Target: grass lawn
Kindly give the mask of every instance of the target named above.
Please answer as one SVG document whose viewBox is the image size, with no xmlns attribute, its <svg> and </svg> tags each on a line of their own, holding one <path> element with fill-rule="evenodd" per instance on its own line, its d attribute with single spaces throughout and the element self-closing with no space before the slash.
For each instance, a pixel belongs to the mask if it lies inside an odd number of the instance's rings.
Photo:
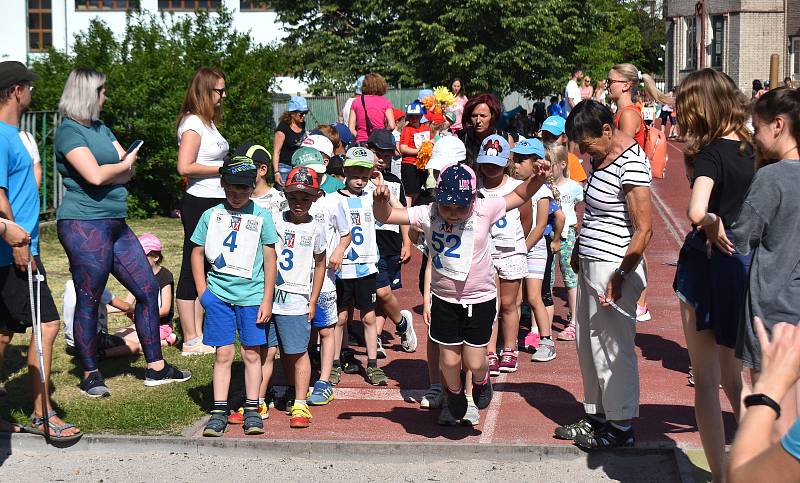
<svg viewBox="0 0 800 483">
<path fill-rule="evenodd" d="M 146 364 L 143 357 L 124 359 L 111 359 L 100 362 L 100 369 L 112 394 L 110 398 L 92 399 L 82 396 L 78 387 L 82 373 L 78 361 L 66 354 L 63 336 L 60 332 L 54 348 L 52 375 L 52 398 L 56 411 L 67 421 L 75 424 L 85 432 L 97 433 L 180 434 L 185 427 L 192 424 L 208 410 L 212 403 L 211 387 L 213 356 L 182 357 L 177 347 L 164 347 L 165 359 L 182 369 L 192 371 L 192 378 L 188 382 L 148 388 L 143 383 Z M 26 423 L 33 408 L 25 357 L 30 339 L 30 332 L 15 336 L 3 362 L 2 382 L 10 395 L 0 400 L 0 417 Z M 129 222 L 135 233 L 151 232 L 160 238 L 163 244 L 164 264 L 177 277 L 179 273 L 183 235 L 179 219 L 154 218 Z M 48 275 L 48 282 L 55 300 L 60 309 L 64 285 L 70 276 L 67 258 L 53 227 L 43 234 L 41 242 L 41 256 Z M 127 317 L 111 314 L 108 319 L 111 332 L 131 324 Z M 112 276 L 108 288 L 116 297 L 124 298 L 126 291 Z M 237 381 L 243 381 L 241 361 L 237 358 L 234 368 L 234 388 L 239 388 Z M 176 319 L 174 326 L 178 331 L 180 326 Z"/>
</svg>

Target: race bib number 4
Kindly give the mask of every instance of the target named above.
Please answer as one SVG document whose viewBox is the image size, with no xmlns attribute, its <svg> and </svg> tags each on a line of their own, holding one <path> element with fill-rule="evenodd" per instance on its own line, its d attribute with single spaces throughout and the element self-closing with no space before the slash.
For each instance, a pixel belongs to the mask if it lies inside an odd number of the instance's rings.
<svg viewBox="0 0 800 483">
<path fill-rule="evenodd" d="M 206 241 L 204 246 L 206 256 L 215 271 L 245 278 L 251 279 L 253 274 L 253 267 L 258 251 L 261 247 L 260 241 L 263 219 L 257 215 L 230 213 L 225 210 L 214 209 L 210 217 Z"/>
</svg>

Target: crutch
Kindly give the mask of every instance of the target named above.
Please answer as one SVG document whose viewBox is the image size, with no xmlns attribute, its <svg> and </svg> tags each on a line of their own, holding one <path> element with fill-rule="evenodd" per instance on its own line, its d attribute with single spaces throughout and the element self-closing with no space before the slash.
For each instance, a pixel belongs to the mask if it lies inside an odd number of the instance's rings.
<svg viewBox="0 0 800 483">
<path fill-rule="evenodd" d="M 44 432 L 45 439 L 49 441 L 49 422 L 48 405 L 49 391 L 47 390 L 43 351 L 41 320 L 41 304 L 40 300 L 41 290 L 41 286 L 44 276 L 37 272 L 34 277 L 32 266 L 32 261 L 29 260 L 27 266 L 28 284 L 31 310 L 33 334 L 39 365 L 39 372 L 42 389 L 42 408 L 44 427 Z M 34 300 L 34 295 L 33 282 L 35 276 L 37 284 L 36 289 L 36 297 Z"/>
</svg>

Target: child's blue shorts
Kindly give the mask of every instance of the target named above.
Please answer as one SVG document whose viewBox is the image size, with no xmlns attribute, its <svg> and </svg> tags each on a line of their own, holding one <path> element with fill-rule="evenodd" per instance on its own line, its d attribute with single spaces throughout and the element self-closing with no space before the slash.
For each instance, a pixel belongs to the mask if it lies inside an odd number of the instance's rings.
<svg viewBox="0 0 800 483">
<path fill-rule="evenodd" d="M 267 344 L 267 323 L 260 324 L 256 323 L 259 306 L 238 306 L 223 301 L 207 289 L 201 296 L 199 300 L 205 311 L 205 318 L 203 338 L 203 343 L 209 346 L 219 347 L 233 344 L 238 330 L 240 343 L 244 346 L 259 346 Z"/>
</svg>

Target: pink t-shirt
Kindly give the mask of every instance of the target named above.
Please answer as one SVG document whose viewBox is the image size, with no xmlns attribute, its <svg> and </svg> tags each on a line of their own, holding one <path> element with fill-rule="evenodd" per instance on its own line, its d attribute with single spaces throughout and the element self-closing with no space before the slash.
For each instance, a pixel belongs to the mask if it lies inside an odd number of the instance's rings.
<svg viewBox="0 0 800 483">
<path fill-rule="evenodd" d="M 372 130 L 385 128 L 386 118 L 386 110 L 393 108 L 391 102 L 383 96 L 365 95 L 363 106 L 361 100 L 362 96 L 358 96 L 354 98 L 350 109 L 356 114 L 356 127 L 357 129 L 356 142 L 368 141 L 366 116 L 364 114 L 364 106 L 365 104 L 372 126 Z"/>
<path fill-rule="evenodd" d="M 462 120 L 464 108 L 469 99 L 465 96 L 457 96 L 456 99 L 455 104 L 449 107 L 448 111 L 454 112 L 456 115 L 456 120 L 450 128 L 455 131 L 463 129 Z"/>
<path fill-rule="evenodd" d="M 475 202 L 475 208 L 472 217 L 475 223 L 474 230 L 473 247 L 468 277 L 463 281 L 456 280 L 443 275 L 433 267 L 431 278 L 431 293 L 441 299 L 450 303 L 475 304 L 488 301 L 496 297 L 495 270 L 491 256 L 490 237 L 490 227 L 504 216 L 506 212 L 505 198 L 478 198 Z M 431 248 L 432 216 L 438 204 L 434 203 L 430 205 L 417 206 L 409 208 L 408 212 L 410 224 L 424 233 Z M 455 248 L 453 244 L 448 244 L 447 249 Z"/>
</svg>

